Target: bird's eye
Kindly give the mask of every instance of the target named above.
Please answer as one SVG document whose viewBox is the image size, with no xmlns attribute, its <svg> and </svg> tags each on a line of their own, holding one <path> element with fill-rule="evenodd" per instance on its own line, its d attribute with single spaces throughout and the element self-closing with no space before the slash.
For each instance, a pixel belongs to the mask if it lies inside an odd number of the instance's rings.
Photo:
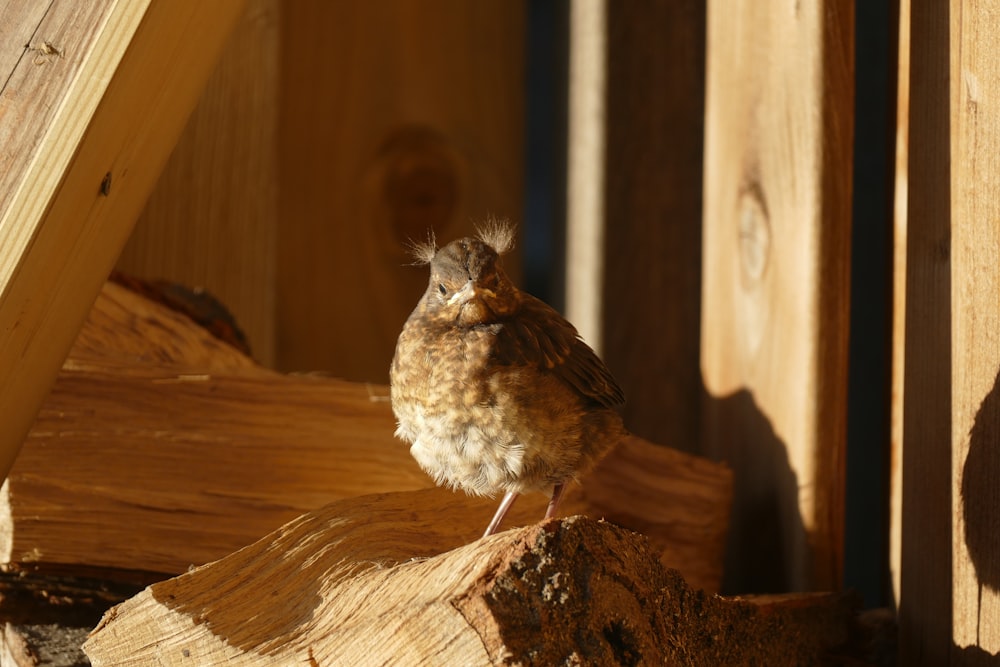
<svg viewBox="0 0 1000 667">
<path fill-rule="evenodd" d="M 438 287 L 440 294 L 444 295 L 447 293 L 447 289 L 445 285 L 443 284 L 439 284 Z"/>
</svg>

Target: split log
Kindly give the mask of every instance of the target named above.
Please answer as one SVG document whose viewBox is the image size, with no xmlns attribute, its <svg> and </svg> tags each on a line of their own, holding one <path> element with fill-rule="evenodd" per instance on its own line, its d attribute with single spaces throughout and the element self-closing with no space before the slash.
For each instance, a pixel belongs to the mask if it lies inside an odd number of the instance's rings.
<svg viewBox="0 0 1000 667">
<path fill-rule="evenodd" d="M 425 489 L 433 485 L 396 438 L 387 388 L 312 376 L 284 375 L 263 368 L 217 340 L 186 318 L 117 285 L 107 284 L 0 492 L 0 563 L 71 564 L 174 574 L 222 557 L 254 541 L 302 513 L 339 499 L 374 493 Z M 680 570 L 701 588 L 718 589 L 731 492 L 731 475 L 724 466 L 632 437 L 621 444 L 567 499 L 566 510 L 610 519 L 647 534 L 662 552 L 664 563 Z M 440 545 L 442 550 L 476 538 L 488 522 L 497 502 L 439 490 L 412 498 L 416 508 L 457 508 L 462 540 Z M 544 514 L 544 498 L 530 496 L 519 500 L 505 527 L 533 523 Z"/>
<path fill-rule="evenodd" d="M 196 325 L 188 315 L 140 293 L 154 291 L 151 285 L 117 274 L 114 282 L 106 282 L 94 304 L 68 356 L 70 362 L 116 360 L 130 364 L 200 369 L 204 372 L 225 370 L 250 369 L 257 373 L 267 373 L 253 359 L 211 333 L 205 327 Z"/>
<path fill-rule="evenodd" d="M 391 495 L 339 502 L 296 519 L 269 536 L 221 560 L 152 586 L 108 612 L 83 648 L 94 665 L 437 664 L 485 665 L 492 664 L 820 664 L 833 648 L 847 643 L 854 604 L 847 596 L 823 595 L 785 608 L 780 603 L 762 607 L 746 601 L 720 598 L 691 588 L 677 572 L 664 568 L 643 537 L 614 525 L 580 517 L 547 522 L 485 538 L 439 555 L 426 546 L 425 533 L 454 536 L 450 515 L 426 517 Z"/>
</svg>

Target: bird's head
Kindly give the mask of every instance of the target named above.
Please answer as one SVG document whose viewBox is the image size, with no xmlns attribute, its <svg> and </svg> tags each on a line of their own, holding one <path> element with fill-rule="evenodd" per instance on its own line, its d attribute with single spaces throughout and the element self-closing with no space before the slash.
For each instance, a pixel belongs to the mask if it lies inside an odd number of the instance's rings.
<svg viewBox="0 0 1000 667">
<path fill-rule="evenodd" d="M 419 261 L 430 263 L 430 277 L 428 287 L 420 305 L 425 314 L 435 319 L 466 328 L 494 323 L 516 312 L 520 302 L 520 292 L 503 270 L 500 255 L 512 247 L 513 231 L 507 224 L 494 223 L 478 230 L 477 236 L 458 239 L 439 249 L 434 248 L 433 241 L 413 247 Z"/>
</svg>

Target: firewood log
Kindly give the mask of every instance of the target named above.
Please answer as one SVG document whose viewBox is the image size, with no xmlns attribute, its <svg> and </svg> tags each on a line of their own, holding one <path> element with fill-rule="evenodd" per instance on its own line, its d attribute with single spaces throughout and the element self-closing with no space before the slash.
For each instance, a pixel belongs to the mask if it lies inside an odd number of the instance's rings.
<svg viewBox="0 0 1000 667">
<path fill-rule="evenodd" d="M 186 318 L 117 285 L 107 284 L 0 492 L 0 564 L 72 564 L 175 574 L 224 556 L 256 540 L 300 514 L 336 500 L 366 494 L 423 489 L 433 485 L 393 434 L 395 428 L 386 387 L 312 376 L 281 374 L 261 367 L 215 339 Z M 631 437 L 620 445 L 567 499 L 566 510 L 606 518 L 648 534 L 667 564 L 678 568 L 698 586 L 713 590 L 719 586 L 732 480 L 725 466 Z M 454 506 L 465 543 L 478 537 L 489 520 L 497 502 L 442 490 L 418 497 L 430 507 Z M 506 527 L 535 523 L 544 513 L 544 498 L 529 496 L 518 501 Z"/>
<path fill-rule="evenodd" d="M 842 596 L 831 595 L 762 607 L 747 601 L 722 598 L 692 589 L 676 571 L 665 569 L 645 538 L 615 525 L 582 517 L 553 520 L 505 532 L 439 553 L 437 544 L 462 541 L 448 508 L 429 514 L 410 504 L 411 494 L 389 494 L 337 502 L 292 521 L 265 538 L 225 558 L 152 586 L 109 611 L 83 647 L 94 665 L 280 665 L 439 664 L 443 665 L 674 664 L 819 664 L 830 650 L 848 641 L 853 604 Z"/>
</svg>

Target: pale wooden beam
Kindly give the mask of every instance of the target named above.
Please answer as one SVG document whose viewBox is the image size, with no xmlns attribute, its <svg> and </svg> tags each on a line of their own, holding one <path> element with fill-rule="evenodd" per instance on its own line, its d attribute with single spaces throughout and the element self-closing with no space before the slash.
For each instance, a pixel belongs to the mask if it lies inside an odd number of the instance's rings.
<svg viewBox="0 0 1000 667">
<path fill-rule="evenodd" d="M 889 565 L 894 601 L 898 607 L 900 599 L 900 575 L 902 540 L 902 491 L 904 368 L 906 305 L 906 274 L 909 120 L 910 0 L 900 0 L 898 24 L 897 91 L 893 231 L 893 287 L 891 428 Z"/>
<path fill-rule="evenodd" d="M 0 109 L 0 278 L 0 474 L 5 475 L 91 305 L 118 254 L 225 41 L 225 37 L 242 10 L 243 1 L 153 0 L 128 2 L 55 0 L 37 20 L 26 21 L 17 11 L 31 2 L 3 10 L 1 35 L 18 46 L 28 44 L 11 70 L 0 71 Z"/>
<path fill-rule="evenodd" d="M 603 249 L 605 229 L 604 205 L 606 74 L 607 8 L 604 0 L 574 1 L 570 7 L 570 41 L 566 229 L 566 313 L 586 341 L 600 353 L 602 346 Z"/>
</svg>

